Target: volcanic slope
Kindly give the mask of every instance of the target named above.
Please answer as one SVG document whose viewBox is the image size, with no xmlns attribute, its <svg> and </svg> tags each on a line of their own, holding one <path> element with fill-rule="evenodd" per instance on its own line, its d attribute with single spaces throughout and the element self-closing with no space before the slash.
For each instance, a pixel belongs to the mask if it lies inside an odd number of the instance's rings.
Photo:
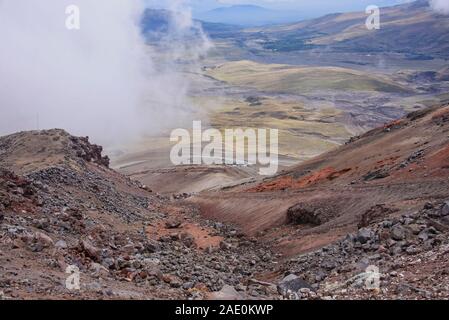
<svg viewBox="0 0 449 320">
<path fill-rule="evenodd" d="M 269 254 L 270 250 L 248 240 L 233 227 L 201 219 L 193 208 L 181 204 L 182 200 L 176 201 L 152 192 L 144 185 L 108 168 L 109 159 L 101 154 L 103 148 L 89 143 L 88 138 L 73 137 L 63 130 L 47 130 L 18 133 L 0 138 L 0 299 L 197 299 L 214 298 L 214 294 L 225 286 L 244 284 L 255 275 L 269 269 L 276 258 Z M 79 270 L 79 289 L 75 277 Z M 269 258 L 263 261 L 259 258 L 268 254 Z M 254 259 L 261 260 L 256 266 Z M 244 292 L 238 297 L 246 297 Z"/>
<path fill-rule="evenodd" d="M 287 255 L 293 255 L 315 249 L 332 242 L 356 230 L 363 219 L 379 206 L 383 208 L 379 215 L 393 212 L 398 215 L 417 210 L 427 202 L 449 198 L 449 105 L 414 112 L 402 119 L 392 122 L 352 139 L 345 145 L 285 171 L 260 183 L 245 184 L 224 191 L 204 193 L 192 200 L 202 208 L 202 214 L 206 217 L 234 223 L 240 226 L 248 233 L 253 235 L 265 233 L 267 240 L 275 243 Z"/>
<path fill-rule="evenodd" d="M 248 234 L 254 235 L 260 243 L 269 243 L 273 250 L 283 254 L 282 262 L 276 269 L 259 276 L 266 282 L 276 282 L 289 275 L 285 280 L 291 285 L 290 297 L 299 298 L 323 297 L 329 299 L 432 299 L 449 297 L 449 279 L 447 255 L 449 248 L 449 105 L 412 113 L 406 117 L 352 139 L 346 145 L 316 158 L 259 183 L 246 184 L 219 192 L 203 193 L 190 200 L 200 206 L 203 216 L 239 225 Z M 374 286 L 366 286 L 366 277 L 372 275 L 379 280 Z"/>
</svg>

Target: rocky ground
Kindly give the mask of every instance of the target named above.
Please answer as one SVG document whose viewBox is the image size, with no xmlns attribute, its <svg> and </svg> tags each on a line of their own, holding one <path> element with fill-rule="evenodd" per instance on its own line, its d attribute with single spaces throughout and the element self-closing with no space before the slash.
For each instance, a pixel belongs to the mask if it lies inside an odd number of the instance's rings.
<svg viewBox="0 0 449 320">
<path fill-rule="evenodd" d="M 88 143 L 87 139 L 75 138 L 60 130 L 29 132 L 1 138 L 0 205 L 0 290 L 2 298 L 13 299 L 55 298 L 70 299 L 177 299 L 202 299 L 211 297 L 226 285 L 241 291 L 230 293 L 244 297 L 247 293 L 255 296 L 264 295 L 266 290 L 245 291 L 245 283 L 256 274 L 273 267 L 275 258 L 269 249 L 246 237 L 230 226 L 201 219 L 194 208 L 181 204 L 183 195 L 168 198 L 154 193 L 146 187 L 109 169 L 107 158 L 101 157 L 101 148 Z M 66 281 L 74 267 L 80 271 L 80 290 L 67 290 Z"/>
<path fill-rule="evenodd" d="M 328 166 L 322 158 L 255 185 L 250 184 L 193 196 L 189 194 L 160 195 L 139 182 L 109 168 L 109 159 L 102 155 L 102 148 L 60 130 L 24 132 L 0 138 L 0 299 L 432 299 L 449 298 L 449 239 L 449 196 L 446 189 L 448 107 L 435 109 L 359 137 L 329 156 L 330 161 L 342 161 L 341 165 Z M 401 154 L 393 157 L 378 145 L 379 141 L 395 151 L 405 147 Z M 360 155 L 363 159 L 357 159 L 352 152 L 370 144 Z M 358 168 L 342 157 L 349 152 L 347 158 L 358 163 Z"/>
<path fill-rule="evenodd" d="M 361 228 L 355 233 L 349 234 L 344 239 L 313 252 L 287 261 L 287 269 L 294 274 L 299 274 L 316 288 L 320 297 L 330 299 L 449 299 L 449 266 L 448 262 L 449 246 L 449 201 L 441 203 L 427 203 L 422 210 L 397 217 L 371 223 Z M 305 290 L 305 297 L 315 296 L 314 292 Z M 378 284 L 374 283 L 377 276 Z"/>
</svg>

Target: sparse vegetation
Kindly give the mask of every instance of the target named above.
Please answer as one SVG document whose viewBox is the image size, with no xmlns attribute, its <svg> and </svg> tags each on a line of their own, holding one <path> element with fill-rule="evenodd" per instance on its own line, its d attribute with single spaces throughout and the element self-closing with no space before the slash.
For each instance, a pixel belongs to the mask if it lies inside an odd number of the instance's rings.
<svg viewBox="0 0 449 320">
<path fill-rule="evenodd" d="M 393 93 L 406 93 L 412 90 L 396 83 L 384 76 L 375 76 L 364 72 L 346 68 L 328 67 L 299 67 L 287 65 L 275 64 L 265 64 L 248 61 L 238 61 L 236 62 L 229 62 L 208 71 L 207 74 L 221 81 L 234 85 L 251 87 L 262 91 L 287 93 L 296 94 L 306 94 L 315 91 L 329 90 L 348 91 L 369 91 Z"/>
</svg>

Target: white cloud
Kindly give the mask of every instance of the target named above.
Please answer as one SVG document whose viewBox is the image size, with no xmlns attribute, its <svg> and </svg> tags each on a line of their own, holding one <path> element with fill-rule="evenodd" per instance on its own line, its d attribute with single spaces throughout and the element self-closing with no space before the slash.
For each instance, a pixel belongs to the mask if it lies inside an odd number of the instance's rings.
<svg viewBox="0 0 449 320">
<path fill-rule="evenodd" d="M 430 0 L 430 4 L 433 9 L 434 10 L 440 13 L 445 14 L 449 14 L 449 0 Z"/>
<path fill-rule="evenodd" d="M 178 71 L 175 65 L 162 65 L 153 50 L 148 47 L 141 33 L 140 21 L 144 8 L 143 1 L 103 0 L 44 0 L 40 1 L 18 0 L 0 0 L 0 135 L 25 130 L 40 128 L 62 128 L 79 135 L 89 135 L 102 144 L 109 144 L 125 138 L 134 138 L 142 133 L 156 133 L 176 124 L 186 107 L 186 96 L 190 81 Z M 81 28 L 78 32 L 66 30 L 66 15 L 65 10 L 68 5 L 78 5 L 81 13 Z M 167 53 L 175 57 L 182 57 L 185 52 L 182 41 L 179 37 Z M 180 28 L 188 25 L 190 17 L 180 15 L 179 20 Z"/>
</svg>

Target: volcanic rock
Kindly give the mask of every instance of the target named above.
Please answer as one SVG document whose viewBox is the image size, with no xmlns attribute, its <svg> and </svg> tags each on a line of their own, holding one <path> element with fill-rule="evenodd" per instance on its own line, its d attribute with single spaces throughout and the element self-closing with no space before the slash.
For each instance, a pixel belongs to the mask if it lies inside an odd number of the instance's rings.
<svg viewBox="0 0 449 320">
<path fill-rule="evenodd" d="M 86 254 L 89 257 L 95 261 L 100 261 L 101 254 L 101 250 L 96 247 L 87 241 L 85 240 L 81 240 L 80 243 L 80 247 Z"/>
<path fill-rule="evenodd" d="M 313 289 L 312 286 L 305 281 L 299 277 L 293 274 L 290 274 L 284 278 L 279 282 L 277 287 L 278 289 L 279 294 L 286 296 L 290 293 L 297 293 L 300 289 L 304 288 Z"/>
<path fill-rule="evenodd" d="M 405 229 L 401 226 L 395 226 L 391 231 L 391 235 L 392 239 L 397 241 L 401 241 L 405 239 L 406 235 Z"/>
<path fill-rule="evenodd" d="M 371 229 L 367 228 L 363 228 L 359 230 L 357 234 L 357 240 L 362 244 L 364 244 L 370 240 L 374 237 L 374 233 Z"/>
</svg>

